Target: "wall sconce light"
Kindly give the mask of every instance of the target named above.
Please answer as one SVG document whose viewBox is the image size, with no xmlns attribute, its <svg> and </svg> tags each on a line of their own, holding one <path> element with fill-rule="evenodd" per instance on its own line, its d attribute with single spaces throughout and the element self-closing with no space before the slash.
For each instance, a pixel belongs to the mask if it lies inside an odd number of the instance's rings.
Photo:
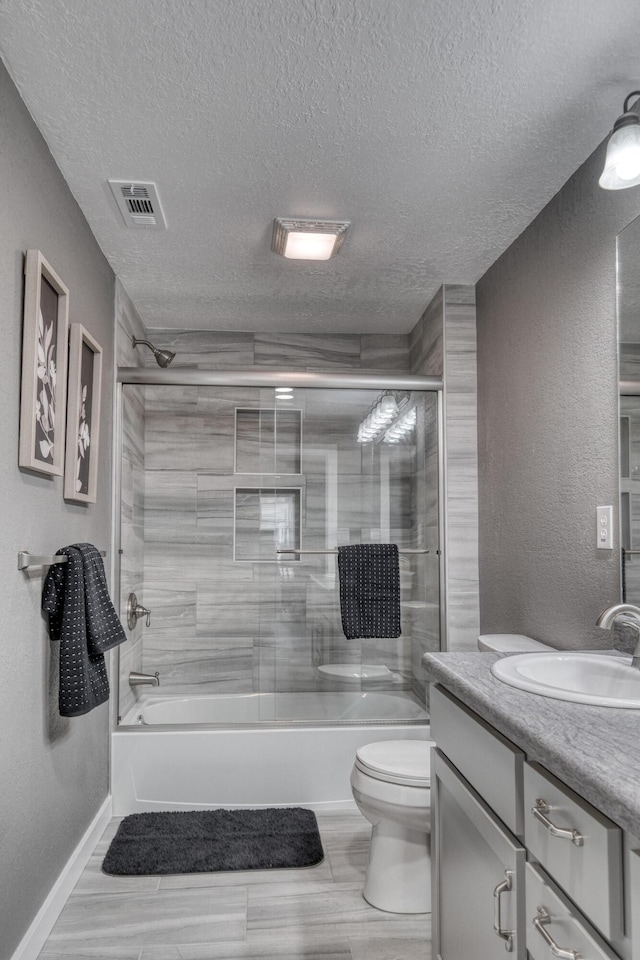
<svg viewBox="0 0 640 960">
<path fill-rule="evenodd" d="M 303 219 L 275 218 L 272 237 L 272 251 L 289 259 L 327 260 L 337 255 L 342 247 L 350 223 L 345 221 L 326 221 Z"/>
<path fill-rule="evenodd" d="M 640 91 L 633 91 L 626 98 L 624 102 L 623 113 L 615 122 L 607 147 L 604 170 L 599 180 L 599 184 L 602 188 L 610 190 L 624 189 L 640 184 L 640 118 L 637 114 L 629 112 L 629 102 L 632 97 L 640 97 Z"/>
</svg>

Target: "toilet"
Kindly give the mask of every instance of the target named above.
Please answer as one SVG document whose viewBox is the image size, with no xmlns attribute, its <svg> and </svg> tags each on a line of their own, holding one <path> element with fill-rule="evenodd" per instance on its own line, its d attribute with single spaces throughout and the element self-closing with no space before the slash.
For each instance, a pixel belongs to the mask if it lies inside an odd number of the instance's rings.
<svg viewBox="0 0 640 960">
<path fill-rule="evenodd" d="M 366 744 L 358 749 L 351 777 L 351 785 L 355 802 L 363 815 L 372 825 L 369 860 L 363 896 L 374 907 L 391 913 L 422 913 L 431 911 L 430 824 L 430 750 L 436 743 L 420 740 L 392 740 Z M 549 645 L 523 635 L 509 634 L 480 635 L 477 642 L 479 650 L 499 654 L 549 651 Z"/>
<path fill-rule="evenodd" d="M 393 681 L 393 673 L 386 665 L 368 664 L 329 663 L 317 666 L 317 680 L 329 689 L 343 688 L 358 689 L 362 686 L 385 685 Z"/>
<path fill-rule="evenodd" d="M 523 635 L 509 634 L 493 634 L 479 636 L 477 642 L 480 651 L 499 653 L 503 654 L 508 653 L 543 652 L 547 652 L 553 648 L 539 641 Z"/>
<path fill-rule="evenodd" d="M 351 785 L 355 801 L 362 814 L 372 825 L 368 867 L 363 896 L 374 907 L 392 913 L 425 913 L 431 910 L 430 821 L 430 752 L 433 742 L 421 740 L 392 740 L 366 744 L 357 750 L 351 777 Z"/>
</svg>

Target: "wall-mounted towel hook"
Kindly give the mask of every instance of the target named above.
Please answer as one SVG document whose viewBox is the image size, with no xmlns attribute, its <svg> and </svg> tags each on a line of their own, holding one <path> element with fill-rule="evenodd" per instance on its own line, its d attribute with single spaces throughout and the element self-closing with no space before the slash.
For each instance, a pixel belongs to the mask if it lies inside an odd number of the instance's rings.
<svg viewBox="0 0 640 960">
<path fill-rule="evenodd" d="M 22 570 L 34 566 L 46 566 L 68 562 L 68 558 L 65 554 L 52 556 L 42 555 L 34 555 L 27 551 L 18 551 L 18 569 Z M 99 551 L 102 558 L 106 557 L 106 551 Z"/>
</svg>

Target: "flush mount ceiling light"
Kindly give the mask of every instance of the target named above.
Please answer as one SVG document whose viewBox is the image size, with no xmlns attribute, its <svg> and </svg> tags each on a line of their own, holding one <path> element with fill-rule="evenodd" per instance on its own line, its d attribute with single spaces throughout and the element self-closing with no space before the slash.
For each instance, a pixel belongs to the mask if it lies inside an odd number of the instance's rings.
<svg viewBox="0 0 640 960">
<path fill-rule="evenodd" d="M 288 259 L 327 260 L 337 255 L 342 247 L 350 223 L 343 221 L 326 221 L 306 219 L 275 218 L 274 223 L 272 241 L 272 250 Z"/>
<path fill-rule="evenodd" d="M 640 119 L 637 114 L 629 112 L 629 101 L 634 97 L 640 97 L 640 91 L 633 91 L 624 100 L 623 113 L 615 122 L 607 147 L 604 169 L 599 181 L 600 186 L 605 189 L 614 190 L 628 188 L 640 184 Z"/>
</svg>

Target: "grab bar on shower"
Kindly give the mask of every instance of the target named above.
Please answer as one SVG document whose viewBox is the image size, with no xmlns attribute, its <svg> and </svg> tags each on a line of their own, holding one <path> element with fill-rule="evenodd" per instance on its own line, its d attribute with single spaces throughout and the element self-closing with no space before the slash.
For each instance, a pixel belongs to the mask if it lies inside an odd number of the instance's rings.
<svg viewBox="0 0 640 960">
<path fill-rule="evenodd" d="M 292 548 L 285 549 L 277 549 L 276 554 L 294 554 L 299 555 L 314 554 L 337 555 L 339 550 L 335 549 L 323 549 L 307 550 Z M 405 554 L 428 554 L 430 550 L 424 549 L 404 549 L 400 548 L 398 552 Z"/>
<path fill-rule="evenodd" d="M 22 570 L 32 566 L 40 566 L 67 563 L 68 557 L 64 554 L 52 556 L 34 555 L 27 551 L 18 551 L 18 569 Z M 100 551 L 101 557 L 106 557 L 106 551 Z"/>
</svg>

